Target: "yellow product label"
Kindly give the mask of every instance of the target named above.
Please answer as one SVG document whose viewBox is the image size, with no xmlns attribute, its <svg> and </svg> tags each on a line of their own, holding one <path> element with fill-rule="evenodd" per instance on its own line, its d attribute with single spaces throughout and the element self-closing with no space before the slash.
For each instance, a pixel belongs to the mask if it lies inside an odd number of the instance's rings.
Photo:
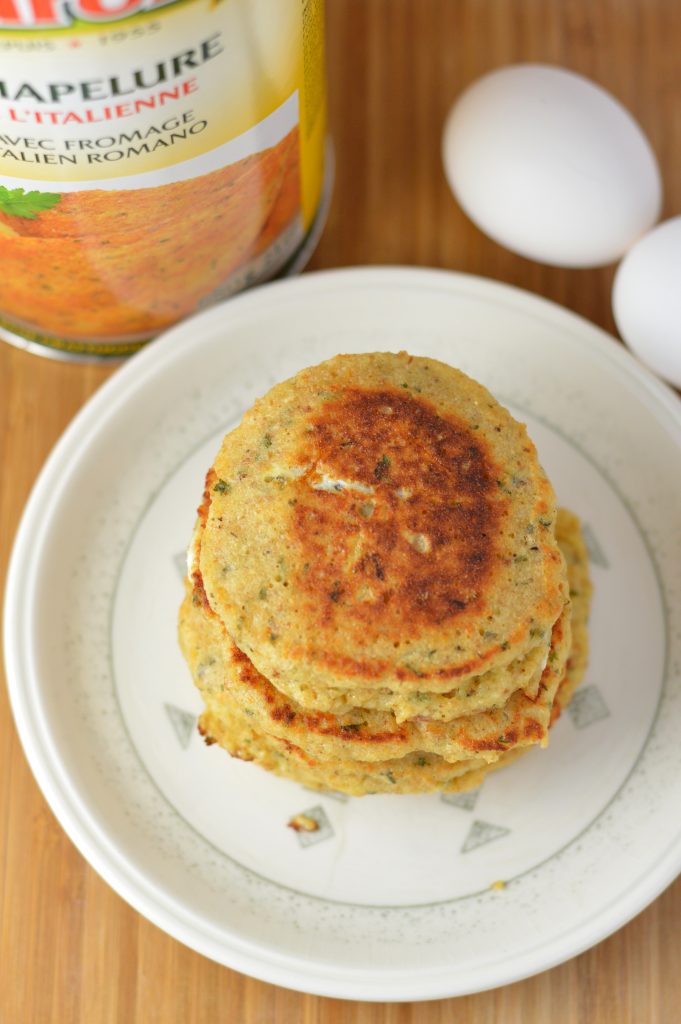
<svg viewBox="0 0 681 1024">
<path fill-rule="evenodd" d="M 29 336 L 94 345 L 128 344 L 149 336 L 208 303 L 274 274 L 298 248 L 317 211 L 322 186 L 326 119 L 323 60 L 323 1 L 315 0 L 0 0 L 0 258 L 4 267 L 0 289 L 0 321 Z"/>
</svg>

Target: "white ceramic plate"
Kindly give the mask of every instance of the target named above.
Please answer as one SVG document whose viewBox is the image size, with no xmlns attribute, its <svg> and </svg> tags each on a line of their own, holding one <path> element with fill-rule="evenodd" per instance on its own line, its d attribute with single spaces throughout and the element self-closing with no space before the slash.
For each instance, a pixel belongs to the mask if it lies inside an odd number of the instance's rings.
<svg viewBox="0 0 681 1024">
<path fill-rule="evenodd" d="M 36 777 L 60 822 L 90 863 L 134 907 L 179 940 L 230 967 L 291 988 L 354 999 L 415 1000 L 467 993 L 517 980 L 576 954 L 622 925 L 660 892 L 681 869 L 681 682 L 679 678 L 681 590 L 681 404 L 604 333 L 554 305 L 496 283 L 442 272 L 400 269 L 361 269 L 305 276 L 245 294 L 174 329 L 121 369 L 79 414 L 50 457 L 27 507 L 12 558 L 6 608 L 6 654 L 11 697 L 21 738 Z M 259 394 L 300 368 L 342 351 L 401 350 L 442 358 L 477 377 L 527 422 L 560 498 L 584 518 L 591 547 L 594 585 L 591 662 L 586 680 L 545 751 L 536 751 L 466 795 L 346 799 L 313 793 L 204 746 L 194 727 L 200 705 L 174 639 L 184 557 L 206 469 L 222 436 Z M 290 816 L 302 810 L 317 815 L 322 828 L 306 837 L 285 827 Z"/>
</svg>

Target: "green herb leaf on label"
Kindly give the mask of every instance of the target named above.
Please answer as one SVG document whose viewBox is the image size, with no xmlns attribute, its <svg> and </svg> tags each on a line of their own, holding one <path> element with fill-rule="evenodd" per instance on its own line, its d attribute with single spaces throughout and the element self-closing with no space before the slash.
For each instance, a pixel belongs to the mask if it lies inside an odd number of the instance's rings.
<svg viewBox="0 0 681 1024">
<path fill-rule="evenodd" d="M 38 214 L 55 206 L 61 200 L 61 194 L 57 193 L 33 191 L 27 193 L 21 188 L 9 189 L 0 185 L 0 212 L 13 216 L 17 216 L 29 219 L 36 219 Z"/>
</svg>

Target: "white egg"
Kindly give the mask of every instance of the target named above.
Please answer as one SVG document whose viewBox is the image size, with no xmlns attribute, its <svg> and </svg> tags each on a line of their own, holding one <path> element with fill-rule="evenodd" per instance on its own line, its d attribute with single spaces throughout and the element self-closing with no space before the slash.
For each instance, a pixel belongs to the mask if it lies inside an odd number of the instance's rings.
<svg viewBox="0 0 681 1024">
<path fill-rule="evenodd" d="M 494 240 L 525 256 L 554 265 L 580 267 L 605 265 L 616 260 L 657 221 L 661 205 L 661 180 L 656 158 L 645 135 L 626 109 L 607 92 L 581 76 L 557 67 L 527 64 L 502 68 L 479 79 L 464 92 L 449 114 L 443 135 L 443 160 L 448 181 L 458 201 L 473 221 Z"/>
<path fill-rule="evenodd" d="M 616 274 L 613 289 L 613 311 L 618 328 L 624 340 L 643 361 L 664 378 L 681 388 L 681 217 L 677 217 L 659 225 L 636 244 L 623 260 Z"/>
</svg>

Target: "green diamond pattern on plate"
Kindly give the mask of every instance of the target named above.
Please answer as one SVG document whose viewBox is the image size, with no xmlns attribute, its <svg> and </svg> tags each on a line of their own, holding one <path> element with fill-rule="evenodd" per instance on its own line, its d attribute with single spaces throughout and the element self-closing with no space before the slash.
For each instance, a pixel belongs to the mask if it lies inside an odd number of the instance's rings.
<svg viewBox="0 0 681 1024">
<path fill-rule="evenodd" d="M 311 819 L 317 823 L 318 827 L 315 831 L 302 830 L 294 832 L 301 848 L 306 848 L 333 837 L 334 831 L 324 809 L 320 804 L 312 808 L 307 809 L 299 813 L 306 818 Z"/>
<path fill-rule="evenodd" d="M 196 715 L 186 711 L 172 704 L 166 703 L 164 708 L 180 746 L 184 749 L 188 748 L 197 720 Z"/>
<path fill-rule="evenodd" d="M 340 802 L 345 803 L 349 800 L 349 796 L 346 794 L 330 790 L 319 791 L 303 786 L 302 788 L 308 792 L 323 796 Z"/>
<path fill-rule="evenodd" d="M 476 805 L 482 786 L 476 788 L 462 793 L 442 793 L 441 798 L 442 802 L 455 806 L 467 811 L 472 811 Z"/>
<path fill-rule="evenodd" d="M 590 560 L 593 564 L 605 569 L 610 567 L 609 562 L 594 533 L 589 524 L 584 523 L 582 529 Z"/>
<path fill-rule="evenodd" d="M 594 685 L 590 685 L 577 690 L 566 710 L 576 728 L 582 729 L 608 717 L 610 712 L 598 688 Z"/>
<path fill-rule="evenodd" d="M 186 550 L 173 555 L 173 563 L 182 580 L 187 574 L 187 555 Z"/>
<path fill-rule="evenodd" d="M 510 829 L 479 820 L 475 820 L 472 824 L 468 834 L 461 849 L 461 853 L 467 853 L 498 839 L 510 834 Z"/>
</svg>

